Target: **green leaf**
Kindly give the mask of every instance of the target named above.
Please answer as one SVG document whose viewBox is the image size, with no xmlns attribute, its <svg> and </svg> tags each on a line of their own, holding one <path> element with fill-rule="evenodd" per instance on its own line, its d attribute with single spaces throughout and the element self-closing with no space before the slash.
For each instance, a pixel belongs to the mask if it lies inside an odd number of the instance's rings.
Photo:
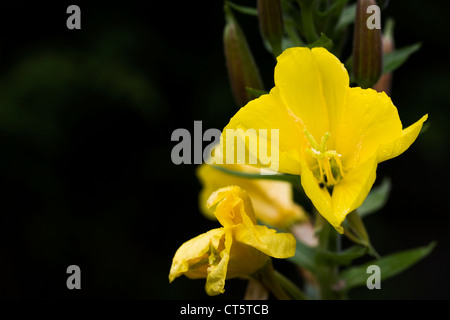
<svg viewBox="0 0 450 320">
<path fill-rule="evenodd" d="M 393 71 L 399 67 L 408 59 L 410 55 L 417 51 L 418 51 L 421 46 L 421 43 L 417 43 L 412 45 L 411 45 L 391 52 L 384 55 L 383 60 L 383 73 L 387 73 Z"/>
<path fill-rule="evenodd" d="M 299 241 L 297 241 L 295 254 L 293 257 L 286 259 L 296 264 L 301 267 L 306 269 L 312 273 L 315 273 L 317 268 L 315 267 L 315 263 L 316 249 L 308 246 Z"/>
<path fill-rule="evenodd" d="M 341 265 L 349 265 L 353 260 L 363 256 L 363 255 L 367 253 L 367 248 L 360 246 L 353 246 L 341 252 L 334 252 L 317 247 L 310 247 L 297 240 L 295 256 L 287 259 L 290 261 L 314 274 L 319 271 L 318 266 L 326 264 Z"/>
<path fill-rule="evenodd" d="M 254 98 L 254 99 L 258 98 L 263 95 L 268 93 L 267 91 L 255 89 L 247 86 L 246 88 L 245 86 L 246 91 L 251 94 Z"/>
<path fill-rule="evenodd" d="M 371 243 L 370 238 L 368 234 L 362 219 L 355 209 L 348 214 L 344 224 L 344 235 L 352 241 L 367 248 L 369 254 L 377 258 L 380 257 Z"/>
<path fill-rule="evenodd" d="M 299 35 L 297 31 L 297 26 L 294 20 L 290 18 L 285 17 L 284 22 L 284 27 L 287 37 L 283 37 L 282 48 L 284 50 L 292 47 L 303 46 L 304 44 Z"/>
<path fill-rule="evenodd" d="M 315 41 L 312 43 L 305 45 L 306 47 L 310 48 L 319 47 L 323 47 L 329 50 L 333 47 L 333 41 L 327 37 L 322 33 L 321 32 L 320 38 Z"/>
<path fill-rule="evenodd" d="M 268 174 L 264 175 L 257 173 L 250 173 L 239 171 L 231 170 L 219 165 L 212 165 L 214 168 L 228 174 L 244 178 L 251 179 L 259 179 L 272 180 L 289 182 L 295 186 L 300 186 L 301 189 L 300 181 L 300 177 L 296 175 L 286 174 L 273 174 L 268 175 Z"/>
<path fill-rule="evenodd" d="M 318 249 L 317 252 L 317 260 L 325 262 L 330 264 L 341 265 L 349 265 L 353 260 L 363 256 L 367 253 L 367 248 L 360 246 L 353 246 L 349 248 L 340 252 L 332 252 L 328 250 Z"/>
<path fill-rule="evenodd" d="M 331 5 L 324 11 L 323 12 L 319 11 L 318 14 L 320 17 L 324 17 L 329 15 L 332 14 L 339 13 L 339 9 L 340 11 L 346 4 L 349 0 L 335 0 L 333 4 Z"/>
<path fill-rule="evenodd" d="M 360 266 L 352 267 L 347 269 L 342 272 L 339 279 L 345 282 L 345 290 L 348 290 L 352 288 L 365 285 L 368 277 L 367 270 L 368 266 L 373 265 L 377 265 L 380 269 L 380 276 L 381 280 L 385 280 L 398 274 L 410 267 L 431 253 L 436 244 L 434 241 L 427 246 L 417 248 L 403 251 L 396 253 L 387 256 L 367 263 Z"/>
<path fill-rule="evenodd" d="M 380 185 L 372 189 L 372 190 L 366 198 L 362 205 L 357 209 L 358 213 L 362 218 L 372 213 L 377 211 L 383 207 L 386 203 L 388 199 L 391 189 L 391 182 L 389 178 L 384 178 Z"/>
<path fill-rule="evenodd" d="M 256 16 L 258 15 L 258 11 L 256 8 L 252 7 L 244 6 L 235 4 L 235 3 L 228 1 L 227 0 L 227 4 L 236 11 L 244 14 L 252 16 Z"/>
<path fill-rule="evenodd" d="M 431 126 L 431 122 L 428 122 L 423 125 L 421 130 L 419 134 L 422 134 L 426 132 L 426 130 L 427 132 L 430 126 Z"/>
<path fill-rule="evenodd" d="M 338 21 L 335 28 L 336 32 L 337 33 L 342 31 L 354 22 L 356 14 L 356 3 L 355 3 L 344 8 Z"/>
</svg>

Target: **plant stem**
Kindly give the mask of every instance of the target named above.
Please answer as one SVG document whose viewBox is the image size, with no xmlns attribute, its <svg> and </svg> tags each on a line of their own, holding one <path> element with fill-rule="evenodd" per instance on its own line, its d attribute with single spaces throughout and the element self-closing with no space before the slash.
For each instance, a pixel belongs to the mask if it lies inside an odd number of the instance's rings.
<svg viewBox="0 0 450 320">
<path fill-rule="evenodd" d="M 290 280 L 280 273 L 278 271 L 274 270 L 274 275 L 278 282 L 281 286 L 293 299 L 298 300 L 308 300 L 308 299 L 304 293 L 293 283 Z"/>
<path fill-rule="evenodd" d="M 333 285 L 336 284 L 338 276 L 338 266 L 334 263 L 329 262 L 327 263 L 322 262 L 318 263 L 317 272 L 317 279 L 319 283 L 321 300 L 333 300 L 341 298 L 340 293 L 333 289 Z M 325 219 L 315 210 L 316 219 L 319 219 L 320 230 L 318 235 L 319 241 L 319 248 L 333 252 L 340 252 L 340 236 L 328 222 L 323 220 Z"/>
<path fill-rule="evenodd" d="M 305 294 L 290 280 L 280 273 L 273 268 L 271 259 L 268 263 L 255 274 L 254 273 L 253 278 L 257 280 L 261 283 L 274 295 L 276 299 L 283 300 L 306 300 L 307 298 Z"/>
<path fill-rule="evenodd" d="M 291 298 L 284 290 L 278 281 L 275 275 L 275 271 L 272 264 L 272 260 L 268 260 L 270 261 L 253 276 L 259 281 L 274 295 L 276 299 L 281 300 L 291 300 Z"/>
<path fill-rule="evenodd" d="M 304 1 L 306 0 L 301 1 L 299 0 L 298 2 L 300 6 L 301 13 L 301 17 L 304 35 L 308 43 L 311 43 L 318 39 L 319 37 L 316 31 L 315 23 L 314 18 L 314 11 L 315 1 Z"/>
</svg>

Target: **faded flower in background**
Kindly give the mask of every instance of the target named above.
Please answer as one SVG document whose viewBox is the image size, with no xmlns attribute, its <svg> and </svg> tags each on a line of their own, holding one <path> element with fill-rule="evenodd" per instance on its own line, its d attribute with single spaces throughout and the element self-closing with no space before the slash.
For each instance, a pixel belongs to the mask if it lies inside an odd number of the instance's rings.
<svg viewBox="0 0 450 320">
<path fill-rule="evenodd" d="M 269 257 L 280 258 L 292 257 L 295 252 L 295 239 L 290 233 L 278 233 L 274 230 L 256 224 L 256 217 L 249 197 L 245 191 L 238 187 L 232 186 L 216 190 L 207 201 L 207 208 L 215 207 L 214 215 L 223 227 L 208 232 L 186 242 L 179 248 L 175 254 L 169 277 L 170 282 L 183 274 L 192 279 L 201 278 L 206 278 L 205 290 L 210 295 L 216 295 L 224 292 L 225 280 L 237 277 L 249 277 L 256 273 L 269 262 Z"/>
<path fill-rule="evenodd" d="M 228 174 L 219 168 L 204 164 L 197 168 L 197 175 L 203 186 L 199 196 L 199 203 L 201 211 L 209 218 L 215 218 L 214 211 L 206 206 L 206 201 L 214 190 L 231 185 L 236 185 L 247 191 L 252 202 L 257 219 L 263 223 L 277 228 L 286 229 L 294 223 L 305 221 L 307 218 L 303 208 L 293 201 L 293 194 L 292 185 L 288 182 L 257 179 L 250 179 Z M 250 166 L 244 165 L 223 165 L 223 167 L 236 172 L 240 172 L 252 174 L 257 174 L 259 170 Z"/>
</svg>

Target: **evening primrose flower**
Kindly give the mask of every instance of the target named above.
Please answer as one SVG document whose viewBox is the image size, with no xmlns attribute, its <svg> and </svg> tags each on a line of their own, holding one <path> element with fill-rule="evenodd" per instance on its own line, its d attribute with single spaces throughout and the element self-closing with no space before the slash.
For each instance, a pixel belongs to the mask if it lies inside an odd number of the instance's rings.
<svg viewBox="0 0 450 320">
<path fill-rule="evenodd" d="M 287 258 L 294 255 L 296 243 L 291 233 L 276 233 L 276 230 L 270 229 L 265 226 L 256 225 L 256 219 L 249 196 L 244 190 L 236 186 L 230 186 L 216 191 L 210 196 L 207 202 L 208 207 L 216 206 L 214 214 L 223 227 L 211 230 L 184 243 L 175 254 L 169 276 L 170 282 L 183 274 L 192 279 L 206 278 L 205 289 L 208 295 L 216 295 L 224 292 L 225 280 L 238 277 L 247 277 L 253 274 L 266 265 L 271 257 L 280 258 Z"/>
<path fill-rule="evenodd" d="M 281 229 L 285 229 L 294 223 L 306 221 L 307 217 L 302 207 L 297 204 L 293 201 L 293 193 L 292 186 L 289 182 L 271 180 L 255 179 L 249 179 L 228 174 L 218 169 L 206 164 L 202 164 L 197 169 L 197 175 L 203 186 L 199 196 L 199 202 L 201 211 L 206 217 L 215 219 L 214 210 L 206 206 L 207 200 L 213 191 L 226 186 L 235 185 L 240 187 L 246 191 L 251 199 L 255 214 L 258 220 L 267 225 Z M 237 165 L 221 165 L 221 167 L 238 172 L 247 173 L 259 173 L 259 169 L 246 165 Z"/>
<path fill-rule="evenodd" d="M 320 214 L 331 223 L 338 232 L 343 233 L 342 223 L 348 213 L 359 207 L 366 197 L 375 181 L 377 164 L 400 155 L 415 141 L 428 115 L 423 116 L 420 120 L 404 130 L 396 108 L 386 93 L 378 93 L 373 89 L 349 88 L 349 76 L 343 64 L 333 55 L 323 48 L 290 48 L 283 52 L 277 59 L 275 70 L 275 87 L 267 94 L 250 102 L 239 110 L 223 131 L 221 139 L 222 150 L 226 150 L 226 135 L 227 129 L 263 129 L 279 128 L 279 172 L 301 175 L 301 184 L 306 194 Z M 270 139 L 269 135 L 265 137 L 254 137 L 258 142 L 262 138 Z"/>
</svg>

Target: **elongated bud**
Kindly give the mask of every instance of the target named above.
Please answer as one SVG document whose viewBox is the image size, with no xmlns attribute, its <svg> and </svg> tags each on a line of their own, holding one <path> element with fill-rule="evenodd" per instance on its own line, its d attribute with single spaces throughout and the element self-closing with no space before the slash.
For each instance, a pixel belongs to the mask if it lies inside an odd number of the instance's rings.
<svg viewBox="0 0 450 320">
<path fill-rule="evenodd" d="M 353 76 L 357 84 L 363 88 L 371 88 L 377 81 L 382 73 L 383 56 L 382 51 L 380 8 L 376 4 L 376 0 L 358 0 L 357 4 L 353 44 Z"/>
<path fill-rule="evenodd" d="M 258 90 L 264 90 L 263 85 L 259 71 L 248 44 L 245 36 L 228 6 L 225 6 L 226 22 L 223 39 L 226 62 L 231 86 L 234 98 L 240 108 L 255 97 L 245 88 L 248 87 Z"/>
<path fill-rule="evenodd" d="M 275 57 L 282 53 L 282 40 L 284 33 L 284 27 L 282 11 L 281 2 L 280 0 L 258 0 L 257 4 L 258 12 L 259 25 L 260 31 L 263 37 L 269 44 L 271 46 L 272 52 Z"/>
<path fill-rule="evenodd" d="M 384 54 L 392 52 L 395 48 L 394 40 L 393 35 L 393 28 L 394 22 L 390 19 L 386 21 L 385 30 L 383 34 L 382 41 L 382 50 Z M 389 72 L 382 75 L 378 81 L 373 87 L 376 91 L 381 92 L 385 92 L 389 96 L 391 95 L 392 73 L 393 72 Z"/>
</svg>

